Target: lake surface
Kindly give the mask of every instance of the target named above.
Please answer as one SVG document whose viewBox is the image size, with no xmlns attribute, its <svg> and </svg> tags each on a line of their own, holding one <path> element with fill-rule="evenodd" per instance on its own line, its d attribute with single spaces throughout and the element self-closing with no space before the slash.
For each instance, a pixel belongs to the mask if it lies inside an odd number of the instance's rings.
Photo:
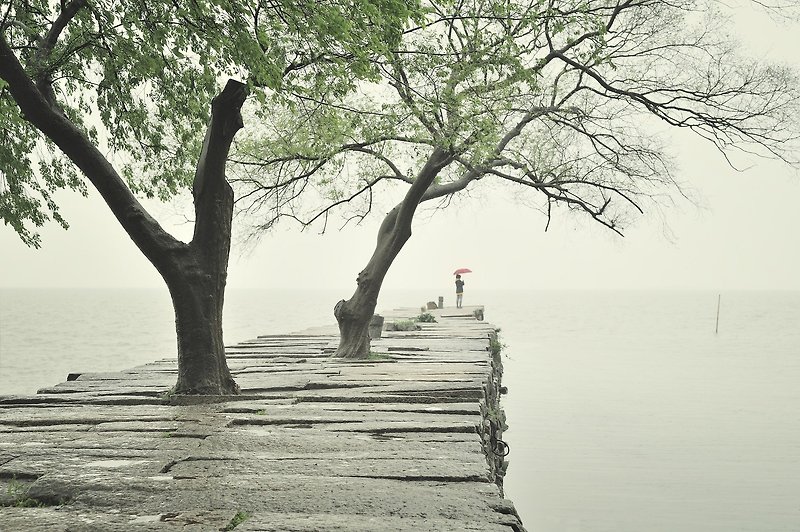
<svg viewBox="0 0 800 532">
<path fill-rule="evenodd" d="M 722 293 L 718 334 L 715 330 L 718 294 L 707 292 L 470 292 L 465 294 L 465 304 L 486 304 L 486 320 L 501 328 L 505 369 L 504 382 L 510 390 L 503 400 L 510 427 L 504 438 L 511 446 L 510 465 L 505 487 L 530 532 L 588 531 L 593 532 L 695 531 L 702 532 L 800 531 L 800 292 L 756 292 Z M 0 394 L 25 393 L 65 380 L 68 372 L 117 370 L 176 355 L 171 305 L 166 291 L 106 290 L 19 290 L 0 290 Z M 332 306 L 348 292 L 258 291 L 230 291 L 226 299 L 225 334 L 229 344 L 262 334 L 288 332 L 333 322 Z M 417 307 L 439 293 L 386 291 L 379 303 L 379 308 Z"/>
</svg>

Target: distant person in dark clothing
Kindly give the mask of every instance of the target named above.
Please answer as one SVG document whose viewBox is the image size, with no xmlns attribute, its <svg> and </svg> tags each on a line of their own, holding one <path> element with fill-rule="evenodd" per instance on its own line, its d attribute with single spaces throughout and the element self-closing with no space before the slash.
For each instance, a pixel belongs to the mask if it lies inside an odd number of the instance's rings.
<svg viewBox="0 0 800 532">
<path fill-rule="evenodd" d="M 455 282 L 456 290 L 456 300 L 457 308 L 462 308 L 463 290 L 465 283 L 461 279 L 461 275 L 457 273 Z"/>
</svg>

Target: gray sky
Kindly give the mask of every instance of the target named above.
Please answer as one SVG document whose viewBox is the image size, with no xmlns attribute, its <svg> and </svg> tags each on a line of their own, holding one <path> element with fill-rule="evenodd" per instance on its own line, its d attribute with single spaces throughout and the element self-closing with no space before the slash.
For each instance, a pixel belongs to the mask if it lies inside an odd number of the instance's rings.
<svg viewBox="0 0 800 532">
<path fill-rule="evenodd" d="M 674 153 L 681 167 L 677 177 L 702 198 L 700 207 L 683 200 L 661 212 L 646 212 L 622 238 L 583 217 L 558 214 L 545 234 L 545 215 L 516 203 L 511 192 L 475 186 L 469 198 L 445 211 L 419 213 L 414 225 L 414 234 L 396 261 L 383 286 L 388 289 L 450 287 L 453 269 L 466 266 L 474 270 L 468 280 L 469 287 L 485 289 L 711 289 L 800 289 L 800 208 L 800 175 L 777 162 L 750 160 L 746 172 L 733 171 L 711 145 L 676 137 Z M 95 192 L 87 200 L 73 193 L 59 193 L 64 214 L 72 226 L 67 232 L 53 225 L 43 229 L 43 250 L 26 249 L 9 227 L 0 227 L 0 287 L 164 287 L 160 277 L 127 237 Z M 252 249 L 234 248 L 229 269 L 229 288 L 355 288 L 355 276 L 371 255 L 380 218 L 375 216 L 360 226 L 319 236 L 313 231 L 302 233 L 288 226 L 268 236 Z M 747 43 L 761 56 L 798 63 L 790 54 L 800 47 L 800 37 L 788 28 L 778 28 L 766 18 L 748 16 L 740 28 Z M 192 229 L 186 224 L 175 224 L 174 207 L 151 204 L 155 216 L 177 236 L 187 238 Z M 665 222 L 673 236 L 665 237 Z"/>
</svg>

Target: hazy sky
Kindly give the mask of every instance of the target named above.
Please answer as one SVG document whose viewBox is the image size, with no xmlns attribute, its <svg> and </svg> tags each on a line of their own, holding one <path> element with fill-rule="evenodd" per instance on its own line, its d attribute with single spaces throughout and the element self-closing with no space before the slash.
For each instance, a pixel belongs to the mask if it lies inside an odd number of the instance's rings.
<svg viewBox="0 0 800 532">
<path fill-rule="evenodd" d="M 800 178 L 795 171 L 771 161 L 749 161 L 754 165 L 742 173 L 732 170 L 711 146 L 677 137 L 673 153 L 681 166 L 677 177 L 701 197 L 701 207 L 682 201 L 662 213 L 648 212 L 622 238 L 583 217 L 559 214 L 545 233 L 545 216 L 516 202 L 511 192 L 477 183 L 467 198 L 445 211 L 419 213 L 414 224 L 414 234 L 391 269 L 384 286 L 389 289 L 450 287 L 455 267 L 472 268 L 467 287 L 486 289 L 566 289 L 785 289 L 800 290 Z M 0 227 L 0 287 L 164 287 L 159 276 L 128 238 L 95 192 L 87 199 L 71 193 L 58 194 L 71 227 L 67 232 L 53 225 L 43 230 L 43 250 L 27 249 L 9 227 Z M 353 290 L 355 277 L 371 255 L 380 218 L 375 216 L 360 226 L 318 235 L 313 231 L 304 233 L 287 226 L 264 238 L 255 248 L 234 247 L 229 270 L 229 288 L 335 288 Z M 790 55 L 800 47 L 800 37 L 789 28 L 776 28 L 767 18 L 748 18 L 744 38 L 762 56 L 800 63 Z M 174 207 L 155 205 L 153 214 L 177 235 L 185 237 L 192 231 L 189 225 L 175 225 Z M 664 221 L 673 235 L 665 237 Z"/>
</svg>

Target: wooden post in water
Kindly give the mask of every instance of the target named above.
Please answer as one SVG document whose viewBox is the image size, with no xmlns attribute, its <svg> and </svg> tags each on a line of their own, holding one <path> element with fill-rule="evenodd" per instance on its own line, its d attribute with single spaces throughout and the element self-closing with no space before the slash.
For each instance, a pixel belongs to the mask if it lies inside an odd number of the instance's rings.
<svg viewBox="0 0 800 532">
<path fill-rule="evenodd" d="M 718 301 L 716 317 L 715 334 L 718 334 L 719 318 L 720 306 L 721 298 L 721 294 L 718 294 Z"/>
</svg>

